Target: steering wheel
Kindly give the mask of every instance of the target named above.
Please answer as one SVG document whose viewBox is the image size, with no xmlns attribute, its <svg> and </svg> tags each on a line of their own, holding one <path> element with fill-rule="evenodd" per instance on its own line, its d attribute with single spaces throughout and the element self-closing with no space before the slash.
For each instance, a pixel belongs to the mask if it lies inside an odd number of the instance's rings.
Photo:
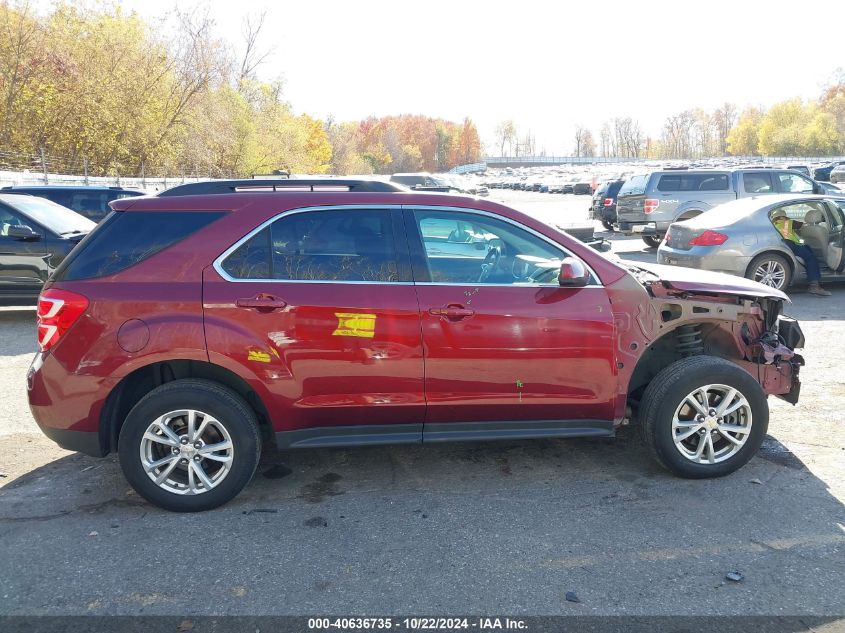
<svg viewBox="0 0 845 633">
<path fill-rule="evenodd" d="M 489 250 L 482 263 L 481 268 L 481 272 L 478 279 L 478 282 L 485 282 L 487 279 L 498 264 L 498 262 L 502 255 L 502 250 L 500 246 L 492 246 Z"/>
</svg>

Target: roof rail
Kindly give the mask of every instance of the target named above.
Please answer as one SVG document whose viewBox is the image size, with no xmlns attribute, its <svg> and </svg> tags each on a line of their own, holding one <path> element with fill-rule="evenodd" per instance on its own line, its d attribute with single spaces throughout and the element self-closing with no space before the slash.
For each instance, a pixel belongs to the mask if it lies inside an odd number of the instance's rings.
<svg viewBox="0 0 845 633">
<path fill-rule="evenodd" d="M 336 192 L 406 192 L 407 188 L 397 184 L 378 180 L 330 178 L 318 178 L 316 179 L 252 179 L 205 181 L 178 185 L 158 193 L 158 197 L 239 193 L 250 192 L 313 191 Z"/>
</svg>

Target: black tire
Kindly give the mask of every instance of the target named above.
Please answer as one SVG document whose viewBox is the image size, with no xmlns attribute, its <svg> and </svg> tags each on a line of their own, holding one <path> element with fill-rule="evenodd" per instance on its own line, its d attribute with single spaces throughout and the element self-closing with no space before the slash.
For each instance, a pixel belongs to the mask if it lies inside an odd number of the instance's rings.
<svg viewBox="0 0 845 633">
<path fill-rule="evenodd" d="M 650 248 L 657 248 L 660 244 L 664 236 L 652 235 L 643 235 L 641 237 L 644 243 Z"/>
<path fill-rule="evenodd" d="M 786 257 L 775 253 L 765 253 L 754 258 L 748 267 L 745 277 L 752 280 L 757 280 L 757 270 L 768 264 L 772 264 L 781 267 L 784 273 L 784 279 L 781 286 L 771 286 L 780 290 L 785 291 L 791 283 L 792 279 L 792 271 L 791 266 Z M 765 282 L 761 282 L 767 285 L 772 285 Z"/>
<path fill-rule="evenodd" d="M 765 393 L 755 379 L 746 371 L 737 365 L 725 359 L 709 356 L 696 356 L 677 361 L 662 370 L 650 383 L 643 394 L 638 415 L 643 436 L 658 462 L 677 476 L 695 479 L 719 477 L 732 473 L 747 463 L 758 450 L 767 431 L 769 412 Z M 697 463 L 684 456 L 676 446 L 673 437 L 672 421 L 676 411 L 688 394 L 701 386 L 719 384 L 736 389 L 747 401 L 751 410 L 751 430 L 743 446 L 735 453 L 723 461 L 712 464 Z"/>
<path fill-rule="evenodd" d="M 195 512 L 213 509 L 226 503 L 236 496 L 252 479 L 260 459 L 261 445 L 257 417 L 249 405 L 234 391 L 213 381 L 198 379 L 183 379 L 167 383 L 152 390 L 133 407 L 121 429 L 118 444 L 119 459 L 124 475 L 137 493 L 152 503 L 167 510 L 178 512 Z M 194 409 L 211 415 L 223 425 L 231 438 L 232 447 L 232 461 L 228 472 L 216 486 L 200 494 L 183 495 L 160 488 L 146 473 L 140 455 L 142 439 L 150 424 L 160 416 L 181 409 Z"/>
<path fill-rule="evenodd" d="M 602 220 L 601 222 L 605 229 L 609 231 L 613 231 L 613 223 L 607 220 Z"/>
</svg>

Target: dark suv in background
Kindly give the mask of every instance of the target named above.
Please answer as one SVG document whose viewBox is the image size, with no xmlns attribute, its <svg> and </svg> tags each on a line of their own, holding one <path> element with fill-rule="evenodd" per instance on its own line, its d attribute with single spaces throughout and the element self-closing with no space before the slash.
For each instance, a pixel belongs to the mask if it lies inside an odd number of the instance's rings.
<svg viewBox="0 0 845 633">
<path fill-rule="evenodd" d="M 41 197 L 68 208 L 95 222 L 100 222 L 110 211 L 109 203 L 122 198 L 146 195 L 143 191 L 126 189 L 119 187 L 75 186 L 46 186 L 14 186 L 2 188 L 3 192 L 26 194 Z"/>
<path fill-rule="evenodd" d="M 43 284 L 81 239 L 94 228 L 95 223 L 72 211 L 48 200 L 28 195 L 0 192 L 0 305 L 28 305 L 36 303 Z"/>
<path fill-rule="evenodd" d="M 607 181 L 600 184 L 593 195 L 592 202 L 590 209 L 590 215 L 591 219 L 601 221 L 604 227 L 608 230 L 612 230 L 617 218 L 617 197 L 618 193 L 625 181 L 621 179 L 617 180 Z"/>
<path fill-rule="evenodd" d="M 814 169 L 813 174 L 814 179 L 818 181 L 828 182 L 830 179 L 831 171 L 839 165 L 845 165 L 845 160 L 835 160 L 821 167 Z"/>
</svg>

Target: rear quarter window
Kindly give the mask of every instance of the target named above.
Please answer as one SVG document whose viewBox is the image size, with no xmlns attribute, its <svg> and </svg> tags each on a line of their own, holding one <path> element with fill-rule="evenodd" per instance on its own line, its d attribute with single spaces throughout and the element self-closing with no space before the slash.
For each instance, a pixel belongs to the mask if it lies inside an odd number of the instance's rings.
<svg viewBox="0 0 845 633">
<path fill-rule="evenodd" d="M 618 194 L 620 197 L 630 195 L 639 195 L 644 193 L 648 183 L 650 175 L 648 174 L 639 175 L 633 176 L 623 184 Z"/>
<path fill-rule="evenodd" d="M 88 235 L 54 272 L 53 279 L 70 281 L 96 278 L 118 273 L 183 240 L 193 233 L 222 217 L 225 212 L 115 212 L 110 215 Z"/>
</svg>

